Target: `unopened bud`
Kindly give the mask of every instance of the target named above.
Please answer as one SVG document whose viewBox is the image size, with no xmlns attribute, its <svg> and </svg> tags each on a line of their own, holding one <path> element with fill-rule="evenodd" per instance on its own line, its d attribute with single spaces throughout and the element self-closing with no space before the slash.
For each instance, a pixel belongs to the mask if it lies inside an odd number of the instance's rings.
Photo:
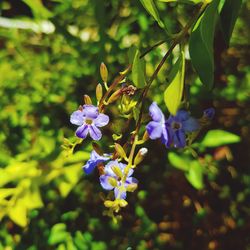
<svg viewBox="0 0 250 250">
<path fill-rule="evenodd" d="M 123 148 L 120 144 L 116 143 L 115 144 L 115 149 L 119 156 L 123 158 L 123 159 L 127 159 L 126 153 L 125 152 Z"/>
<path fill-rule="evenodd" d="M 118 178 L 122 178 L 123 176 L 123 174 L 121 170 L 118 166 L 112 166 L 112 169 L 114 173 L 115 173 Z"/>
<path fill-rule="evenodd" d="M 96 98 L 98 102 L 100 101 L 103 95 L 103 91 L 102 86 L 100 83 L 96 86 Z"/>
<path fill-rule="evenodd" d="M 107 200 L 104 202 L 104 206 L 109 208 L 113 206 L 114 202 L 115 201 Z"/>
<path fill-rule="evenodd" d="M 122 94 L 121 90 L 119 89 L 115 91 L 109 98 L 107 102 L 109 104 L 117 100 Z"/>
<path fill-rule="evenodd" d="M 100 74 L 103 81 L 104 82 L 106 83 L 108 79 L 108 71 L 106 65 L 102 62 L 100 66 Z"/>
<path fill-rule="evenodd" d="M 143 138 L 142 139 L 144 142 L 148 140 L 149 139 L 149 135 L 147 131 L 148 130 L 146 130 L 143 135 Z"/>
<path fill-rule="evenodd" d="M 119 200 L 119 205 L 120 207 L 124 207 L 128 205 L 128 202 L 126 200 L 122 199 Z"/>
<path fill-rule="evenodd" d="M 148 151 L 148 149 L 146 148 L 141 148 L 138 152 L 134 160 L 134 165 L 138 165 L 144 158 Z"/>
<path fill-rule="evenodd" d="M 215 114 L 215 112 L 214 108 L 209 108 L 203 111 L 203 117 L 208 119 L 211 120 L 212 120 Z"/>
<path fill-rule="evenodd" d="M 87 95 L 84 95 L 84 103 L 90 105 L 92 104 L 91 98 Z"/>
<path fill-rule="evenodd" d="M 135 183 L 130 183 L 132 184 L 128 184 L 126 187 L 126 190 L 129 192 L 134 192 L 136 189 L 138 185 Z"/>
<path fill-rule="evenodd" d="M 112 177 L 108 177 L 108 181 L 111 186 L 116 187 L 117 185 L 117 180 L 116 179 Z"/>
</svg>

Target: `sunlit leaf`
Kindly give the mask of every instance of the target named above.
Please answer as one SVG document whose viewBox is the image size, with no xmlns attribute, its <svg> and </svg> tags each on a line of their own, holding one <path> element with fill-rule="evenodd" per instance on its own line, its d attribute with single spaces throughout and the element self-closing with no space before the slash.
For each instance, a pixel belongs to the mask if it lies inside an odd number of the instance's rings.
<svg viewBox="0 0 250 250">
<path fill-rule="evenodd" d="M 145 62 L 143 58 L 140 59 L 140 53 L 138 49 L 137 49 L 134 56 L 132 68 L 132 77 L 133 83 L 134 83 L 136 87 L 140 88 L 144 87 L 145 83 Z"/>
<path fill-rule="evenodd" d="M 171 165 L 178 169 L 185 171 L 188 171 L 189 169 L 189 167 L 190 159 L 186 156 L 182 154 L 181 155 L 173 152 L 169 152 L 168 155 L 169 163 L 170 161 Z"/>
<path fill-rule="evenodd" d="M 202 189 L 204 187 L 203 178 L 203 169 L 201 165 L 200 165 L 198 161 L 193 161 L 190 163 L 190 167 L 189 170 L 186 174 L 186 177 L 188 181 L 189 181 L 191 185 L 197 189 Z"/>
<path fill-rule="evenodd" d="M 208 131 L 204 138 L 201 142 L 202 145 L 206 147 L 215 147 L 228 144 L 241 142 L 239 141 L 242 139 L 237 135 L 233 134 L 233 133 L 222 130 L 212 130 Z"/>
<path fill-rule="evenodd" d="M 27 217 L 27 209 L 25 204 L 22 200 L 18 200 L 15 205 L 11 207 L 8 213 L 10 219 L 18 225 L 22 227 L 24 227 L 26 226 L 28 222 Z"/>
<path fill-rule="evenodd" d="M 181 100 L 183 92 L 184 85 L 185 67 L 185 59 L 183 51 L 175 64 L 172 73 L 175 72 L 177 73 L 172 75 L 174 75 L 172 80 L 167 88 L 164 93 L 164 100 L 167 107 L 169 111 L 173 116 L 177 113 Z"/>
<path fill-rule="evenodd" d="M 157 1 L 164 2 L 168 2 L 166 3 L 171 2 L 181 3 L 192 4 L 196 4 L 200 2 L 202 2 L 202 0 L 159 0 Z"/>
<path fill-rule="evenodd" d="M 153 0 L 140 0 L 142 4 L 149 14 L 153 16 L 153 17 L 157 22 L 160 27 L 164 29 L 165 29 L 165 28 L 164 24 L 160 18 L 158 11 L 155 4 Z"/>
<path fill-rule="evenodd" d="M 206 8 L 205 12 L 201 18 L 200 18 L 191 34 L 189 45 L 189 50 L 192 63 L 202 83 L 209 89 L 213 86 L 214 76 L 214 59 L 213 46 L 215 30 L 216 20 L 217 22 L 218 13 L 217 8 L 220 0 L 215 0 Z"/>
</svg>

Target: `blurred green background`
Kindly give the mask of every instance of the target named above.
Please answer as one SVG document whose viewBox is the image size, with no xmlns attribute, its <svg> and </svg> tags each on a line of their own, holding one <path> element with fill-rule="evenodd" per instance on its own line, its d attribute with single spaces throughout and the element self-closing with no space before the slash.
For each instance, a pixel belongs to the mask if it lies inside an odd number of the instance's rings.
<svg viewBox="0 0 250 250">
<path fill-rule="evenodd" d="M 1 14 L 0 19 L 0 193 L 0 250 L 21 249 L 27 250 L 46 249 L 91 249 L 95 250 L 116 249 L 120 250 L 129 249 L 219 249 L 236 250 L 250 249 L 250 160 L 250 133 L 249 129 L 250 117 L 249 15 L 250 3 L 244 0 L 231 40 L 230 47 L 226 49 L 218 36 L 215 42 L 215 88 L 208 94 L 202 87 L 188 60 L 186 81 L 190 92 L 190 105 L 192 113 L 195 117 L 201 116 L 203 109 L 213 106 L 216 110 L 216 115 L 212 123 L 198 139 L 194 146 L 199 156 L 199 163 L 205 168 L 198 176 L 185 178 L 185 166 L 189 161 L 187 154 L 174 150 L 170 153 L 158 141 L 147 142 L 150 152 L 134 175 L 139 181 L 139 189 L 128 197 L 129 206 L 122 211 L 123 220 L 117 224 L 102 214 L 104 210 L 103 199 L 107 194 L 100 188 L 97 172 L 90 176 L 84 176 L 81 167 L 88 158 L 91 149 L 89 140 L 77 148 L 72 156 L 67 157 L 61 147 L 64 137 L 74 140 L 74 127 L 69 122 L 69 116 L 82 102 L 83 95 L 87 94 L 94 98 L 96 84 L 101 81 L 99 74 L 100 63 L 104 61 L 109 70 L 110 80 L 128 65 L 128 49 L 134 45 L 140 46 L 143 51 L 159 41 L 166 39 L 166 35 L 144 9 L 140 1 L 66 0 L 54 0 L 48 1 L 32 0 L 14 1 L 0 1 Z M 165 24 L 171 32 L 175 33 L 179 31 L 182 24 L 189 20 L 193 7 L 188 5 L 159 3 L 158 8 Z M 171 57 L 154 84 L 148 100 L 156 100 L 162 107 L 163 101 L 162 93 L 172 61 Z M 147 68 L 147 75 L 150 76 L 168 46 L 167 42 L 146 56 Z M 110 126 L 105 130 L 106 134 L 119 133 L 119 122 Z M 110 144 L 109 136 L 105 136 L 102 142 L 104 148 Z M 116 113 L 114 104 L 110 109 L 111 115 Z M 188 178 L 195 178 L 193 186 L 188 182 Z M 220 131 L 208 134 L 207 131 L 216 129 Z M 178 169 L 180 160 L 184 169 Z"/>
</svg>

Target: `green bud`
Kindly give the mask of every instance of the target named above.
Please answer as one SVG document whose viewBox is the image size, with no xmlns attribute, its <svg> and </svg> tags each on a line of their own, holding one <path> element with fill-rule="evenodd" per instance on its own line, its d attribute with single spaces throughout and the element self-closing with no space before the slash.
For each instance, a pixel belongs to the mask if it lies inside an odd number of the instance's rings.
<svg viewBox="0 0 250 250">
<path fill-rule="evenodd" d="M 144 158 L 148 151 L 147 148 L 141 148 L 138 152 L 134 160 L 134 165 L 138 165 Z"/>
<path fill-rule="evenodd" d="M 109 98 L 107 102 L 109 104 L 115 101 L 120 97 L 122 93 L 120 89 L 119 89 L 115 91 Z"/>
<path fill-rule="evenodd" d="M 108 79 L 108 71 L 106 65 L 102 62 L 100 66 L 100 74 L 103 81 L 104 82 L 106 83 Z"/>
<path fill-rule="evenodd" d="M 91 99 L 88 95 L 84 95 L 84 103 L 87 104 L 91 105 L 92 103 Z"/>
<path fill-rule="evenodd" d="M 125 200 L 121 199 L 117 200 L 119 201 L 119 205 L 120 207 L 124 207 L 128 205 L 128 202 Z"/>
<path fill-rule="evenodd" d="M 123 158 L 123 159 L 127 159 L 126 153 L 125 152 L 123 148 L 120 144 L 116 143 L 115 144 L 115 149 L 119 156 Z"/>
<path fill-rule="evenodd" d="M 131 183 L 133 184 L 130 184 L 126 186 L 126 190 L 129 192 L 134 192 L 137 188 L 138 185 L 135 183 Z"/>
<path fill-rule="evenodd" d="M 113 172 L 118 176 L 116 177 L 122 178 L 123 176 L 123 174 L 121 170 L 118 166 L 113 166 L 112 168 Z"/>
<path fill-rule="evenodd" d="M 100 101 L 103 95 L 103 91 L 102 86 L 100 83 L 96 86 L 96 96 L 98 103 Z"/>
<path fill-rule="evenodd" d="M 114 201 L 108 200 L 107 199 L 104 203 L 104 206 L 109 208 L 113 206 L 114 205 Z"/>
<path fill-rule="evenodd" d="M 117 185 L 117 180 L 115 178 L 111 177 L 109 177 L 108 180 L 109 184 L 114 187 L 118 186 Z"/>
</svg>

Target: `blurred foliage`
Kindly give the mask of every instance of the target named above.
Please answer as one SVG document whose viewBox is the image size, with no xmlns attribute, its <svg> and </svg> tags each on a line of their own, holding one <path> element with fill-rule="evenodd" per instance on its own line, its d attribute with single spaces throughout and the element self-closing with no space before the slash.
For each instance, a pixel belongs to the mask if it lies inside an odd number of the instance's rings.
<svg viewBox="0 0 250 250">
<path fill-rule="evenodd" d="M 250 85 L 248 31 L 250 3 L 244 0 L 232 37 L 229 48 L 223 47 L 221 33 L 215 39 L 215 87 L 208 95 L 192 68 L 189 59 L 186 63 L 186 88 L 191 89 L 190 106 L 194 114 L 201 116 L 203 109 L 212 106 L 216 108 L 216 119 L 196 142 L 181 155 L 178 151 L 166 153 L 166 149 L 155 142 L 148 143 L 151 152 L 135 175 L 140 180 L 138 192 L 130 196 L 130 206 L 122 212 L 123 220 L 116 224 L 103 215 L 102 192 L 98 182 L 98 175 L 83 176 L 81 166 L 89 158 L 90 146 L 86 145 L 79 147 L 73 136 L 74 127 L 69 124 L 69 115 L 82 101 L 83 94 L 88 93 L 94 97 L 95 87 L 102 78 L 97 74 L 101 61 L 105 62 L 112 78 L 129 63 L 128 50 L 135 45 L 143 52 L 158 42 L 164 40 L 170 41 L 169 34 L 177 34 L 193 12 L 193 5 L 181 4 L 176 2 L 150 1 L 157 6 L 157 14 L 154 5 L 146 11 L 140 1 L 91 0 L 55 1 L 5 0 L 0 3 L 1 12 L 0 21 L 0 108 L 0 249 L 23 249 L 27 250 L 46 249 L 122 249 L 190 249 L 249 249 L 250 209 L 249 135 L 250 111 L 249 107 Z M 167 62 L 158 78 L 153 84 L 151 97 L 160 104 L 164 103 L 163 93 L 170 82 L 168 74 L 177 56 L 175 53 Z M 147 75 L 151 75 L 165 50 L 170 46 L 166 43 L 149 53 L 145 58 Z M 61 148 L 65 136 L 70 139 L 70 143 L 75 144 L 75 153 L 71 155 Z M 105 132 L 111 136 L 111 129 L 119 136 L 121 124 L 114 124 Z M 116 111 L 111 108 L 112 115 L 116 116 Z M 103 146 L 108 148 L 107 144 L 104 137 Z M 137 71 L 144 71 L 144 64 Z M 130 80 L 136 79 L 139 75 L 134 75 Z M 164 32 L 162 26 L 169 31 Z"/>
</svg>

